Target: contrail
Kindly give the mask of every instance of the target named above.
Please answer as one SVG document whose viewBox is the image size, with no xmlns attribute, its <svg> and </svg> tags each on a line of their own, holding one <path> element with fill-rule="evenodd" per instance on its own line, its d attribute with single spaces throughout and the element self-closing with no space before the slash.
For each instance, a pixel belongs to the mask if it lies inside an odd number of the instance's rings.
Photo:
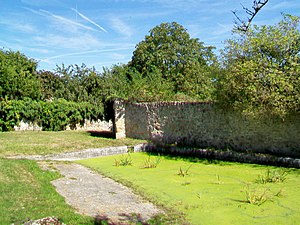
<svg viewBox="0 0 300 225">
<path fill-rule="evenodd" d="M 98 31 L 92 28 L 73 21 L 68 19 L 61 16 L 56 15 L 48 11 L 40 9 L 39 11 L 43 13 L 47 14 L 53 17 L 58 20 L 62 21 L 62 22 L 74 25 L 85 29 L 93 31 Z"/>
<path fill-rule="evenodd" d="M 77 9 L 71 8 L 71 10 L 75 11 L 80 17 L 89 22 L 100 29 L 101 30 L 105 32 L 107 32 L 105 29 L 95 22 L 89 18 L 78 11 Z"/>
<path fill-rule="evenodd" d="M 41 61 L 47 61 L 53 59 L 55 59 L 68 56 L 73 56 L 89 54 L 94 53 L 98 53 L 111 52 L 124 50 L 128 50 L 133 49 L 128 47 L 124 47 L 122 48 L 117 48 L 105 49 L 93 50 L 89 51 L 85 51 L 69 53 L 58 55 L 52 56 L 45 59 L 41 59 Z"/>
</svg>

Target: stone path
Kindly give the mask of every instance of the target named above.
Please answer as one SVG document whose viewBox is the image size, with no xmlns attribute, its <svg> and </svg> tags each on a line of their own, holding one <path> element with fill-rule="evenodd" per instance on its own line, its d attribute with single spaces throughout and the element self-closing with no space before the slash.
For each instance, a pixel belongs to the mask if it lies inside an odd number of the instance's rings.
<svg viewBox="0 0 300 225">
<path fill-rule="evenodd" d="M 7 158 L 16 159 L 24 159 L 37 160 L 41 168 L 45 170 L 56 171 L 62 174 L 64 176 L 57 180 L 51 181 L 58 193 L 64 197 L 66 202 L 74 208 L 78 213 L 90 216 L 96 218 L 103 218 L 108 220 L 110 224 L 136 224 L 138 221 L 144 223 L 152 217 L 163 212 L 153 204 L 144 200 L 139 196 L 135 194 L 128 188 L 118 183 L 111 179 L 98 174 L 87 168 L 81 165 L 71 162 L 76 160 L 116 154 L 127 153 L 128 149 L 125 145 L 121 147 L 113 147 L 98 149 L 89 149 L 81 151 L 42 156 L 38 155 L 28 156 L 13 156 Z M 141 151 L 141 146 L 135 146 L 134 151 Z"/>
<path fill-rule="evenodd" d="M 38 163 L 43 169 L 52 170 L 56 170 L 61 173 L 64 177 L 54 181 L 52 183 L 55 187 L 58 193 L 65 197 L 66 202 L 74 208 L 79 213 L 91 216 L 97 218 L 108 218 L 112 224 L 125 224 L 132 219 L 137 220 L 144 223 L 155 215 L 163 212 L 151 203 L 147 202 L 135 194 L 128 188 L 110 179 L 98 174 L 83 166 L 74 163 L 54 162 L 46 162 L 42 161 Z"/>
</svg>

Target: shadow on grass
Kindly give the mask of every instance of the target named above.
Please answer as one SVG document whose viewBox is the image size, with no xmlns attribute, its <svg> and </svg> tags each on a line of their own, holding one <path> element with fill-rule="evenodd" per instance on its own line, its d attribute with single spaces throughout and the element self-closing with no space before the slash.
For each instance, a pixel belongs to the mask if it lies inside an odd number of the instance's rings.
<svg viewBox="0 0 300 225">
<path fill-rule="evenodd" d="M 231 165 L 234 163 L 232 162 L 218 160 L 211 158 L 203 158 L 195 156 L 191 156 L 183 154 L 173 153 L 150 151 L 146 151 L 147 154 L 153 156 L 160 156 L 168 160 L 176 160 L 174 161 L 182 160 L 188 162 L 197 163 L 201 163 L 209 165 L 211 164 L 215 164 L 223 166 L 227 165 Z"/>
<path fill-rule="evenodd" d="M 94 225 L 114 225 L 129 224 L 133 224 L 148 225 L 149 223 L 144 221 L 144 220 L 140 214 L 127 214 L 123 213 L 118 215 L 122 218 L 120 218 L 119 221 L 115 221 L 111 220 L 108 216 L 104 214 L 98 215 L 95 218 Z"/>
<path fill-rule="evenodd" d="M 300 168 L 300 165 L 298 159 L 280 157 L 273 155 L 259 153 L 255 153 L 241 152 L 229 150 L 218 150 L 209 148 L 205 149 L 189 148 L 173 148 L 168 146 L 164 147 L 159 146 L 157 149 L 153 148 L 146 149 L 146 153 L 153 155 L 158 155 L 162 156 L 167 159 L 176 160 L 181 160 L 198 163 L 200 162 L 204 164 L 217 164 L 221 166 L 227 166 L 237 164 L 247 164 L 253 167 L 263 167 L 268 166 L 273 167 L 296 168 Z"/>
<path fill-rule="evenodd" d="M 121 213 L 119 214 L 119 218 L 116 222 L 111 219 L 105 214 L 101 214 L 96 216 L 94 221 L 94 225 L 123 225 L 127 224 L 144 225 L 156 225 L 171 224 L 175 224 L 188 225 L 190 224 L 186 219 L 183 213 L 174 211 L 170 214 L 159 214 L 152 216 L 149 220 L 145 221 L 145 220 L 140 214 L 132 213 Z M 176 214 L 172 213 L 176 212 Z"/>
<path fill-rule="evenodd" d="M 104 138 L 115 139 L 115 134 L 111 131 L 86 131 L 93 137 L 97 137 Z"/>
</svg>

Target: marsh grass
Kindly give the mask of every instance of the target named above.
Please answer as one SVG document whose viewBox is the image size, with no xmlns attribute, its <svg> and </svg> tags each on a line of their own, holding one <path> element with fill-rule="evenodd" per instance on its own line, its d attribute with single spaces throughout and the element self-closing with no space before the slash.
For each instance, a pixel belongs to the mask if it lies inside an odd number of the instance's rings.
<svg viewBox="0 0 300 225">
<path fill-rule="evenodd" d="M 144 162 L 143 168 L 156 168 L 159 164 L 161 159 L 160 155 L 151 157 L 150 153 L 148 157 Z"/>
<path fill-rule="evenodd" d="M 133 161 L 129 152 L 125 155 L 123 154 L 117 159 L 115 159 L 115 165 L 116 167 L 123 166 L 131 166 L 133 165 Z"/>
<path fill-rule="evenodd" d="M 277 183 L 284 182 L 286 180 L 286 176 L 288 175 L 287 171 L 283 169 L 277 169 L 273 170 L 267 169 L 265 173 L 263 175 L 259 175 L 257 179 L 256 178 L 256 182 L 262 184 L 273 183 Z"/>
<path fill-rule="evenodd" d="M 215 183 L 220 185 L 221 184 L 223 183 L 221 180 L 219 175 L 217 174 L 215 175 L 216 179 L 216 182 Z"/>
<path fill-rule="evenodd" d="M 177 175 L 184 177 L 188 175 L 189 173 L 189 171 L 192 166 L 191 164 L 189 167 L 188 165 L 188 167 L 184 169 L 181 167 L 180 167 L 178 172 Z"/>
<path fill-rule="evenodd" d="M 270 190 L 267 188 L 257 188 L 253 189 L 249 186 L 251 185 L 247 185 L 244 191 L 245 193 L 245 202 L 251 204 L 260 206 L 261 205 L 266 202 L 266 201 L 271 200 L 270 193 L 269 194 Z"/>
</svg>

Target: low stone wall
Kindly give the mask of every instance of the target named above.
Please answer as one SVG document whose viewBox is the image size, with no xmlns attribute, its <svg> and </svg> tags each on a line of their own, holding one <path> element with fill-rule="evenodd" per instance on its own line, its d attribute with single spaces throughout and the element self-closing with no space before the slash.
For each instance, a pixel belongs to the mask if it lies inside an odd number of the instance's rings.
<svg viewBox="0 0 300 225">
<path fill-rule="evenodd" d="M 125 131 L 126 137 L 145 139 L 150 140 L 157 144 L 181 146 L 196 146 L 202 148 L 231 149 L 242 152 L 253 153 L 259 153 L 300 158 L 300 115 L 292 116 L 283 121 L 275 118 L 255 119 L 246 116 L 233 111 L 228 111 L 222 110 L 212 103 L 180 103 L 176 102 L 166 103 L 136 103 L 124 102 L 123 106 L 125 122 Z"/>
<path fill-rule="evenodd" d="M 83 130 L 102 131 L 111 131 L 113 126 L 113 125 L 112 121 L 106 122 L 108 121 L 103 121 L 99 120 L 95 121 L 85 120 L 85 122 L 83 126 L 79 124 L 77 124 L 75 128 L 72 130 Z M 35 123 L 33 123 L 29 121 L 24 121 L 22 120 L 19 124 L 18 126 L 14 126 L 14 130 L 17 131 L 40 131 L 43 129 Z M 70 126 L 67 126 L 66 130 L 71 130 Z"/>
<path fill-rule="evenodd" d="M 42 127 L 41 127 L 35 123 L 30 122 L 26 122 L 26 120 L 24 123 L 23 119 L 19 124 L 18 126 L 14 126 L 14 130 L 17 131 L 41 131 L 42 129 Z"/>
</svg>

